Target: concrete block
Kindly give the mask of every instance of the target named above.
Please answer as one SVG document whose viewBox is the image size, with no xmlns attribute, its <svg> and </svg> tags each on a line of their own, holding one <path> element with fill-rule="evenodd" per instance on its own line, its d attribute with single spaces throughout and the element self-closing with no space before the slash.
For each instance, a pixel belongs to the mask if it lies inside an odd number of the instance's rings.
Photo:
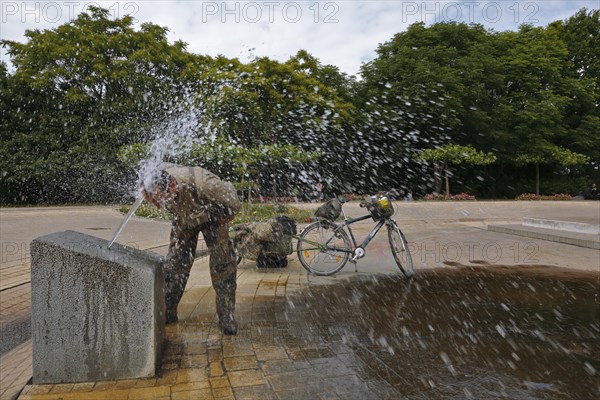
<svg viewBox="0 0 600 400">
<path fill-rule="evenodd" d="M 537 218 L 525 217 L 524 216 L 522 225 L 525 226 L 556 230 L 561 231 L 580 233 L 596 235 L 600 234 L 600 224 L 583 223 L 579 222 L 564 220 L 553 220 Z"/>
<path fill-rule="evenodd" d="M 563 231 L 519 225 L 488 225 L 488 230 L 500 233 L 510 234 L 534 239 L 538 239 L 555 242 L 593 249 L 600 250 L 600 235 L 588 234 Z"/>
<path fill-rule="evenodd" d="M 33 372 L 34 384 L 78 382 L 146 377 L 153 377 L 158 370 L 165 332 L 165 299 L 162 260 L 160 256 L 115 243 L 108 249 L 108 241 L 73 231 L 67 231 L 52 234 L 35 239 L 31 244 L 31 284 L 32 306 Z"/>
</svg>

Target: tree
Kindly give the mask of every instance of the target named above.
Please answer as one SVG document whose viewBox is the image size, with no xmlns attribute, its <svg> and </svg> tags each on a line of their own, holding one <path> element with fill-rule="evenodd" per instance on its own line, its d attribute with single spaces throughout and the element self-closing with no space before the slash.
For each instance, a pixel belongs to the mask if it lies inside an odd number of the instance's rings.
<svg viewBox="0 0 600 400">
<path fill-rule="evenodd" d="M 574 15 L 563 22 L 559 22 L 555 23 L 560 31 L 561 38 L 567 46 L 569 53 L 569 58 L 573 63 L 578 74 L 583 77 L 589 77 L 598 80 L 600 79 L 600 60 L 598 56 L 600 53 L 600 10 L 597 9 L 589 10 L 582 8 Z"/>
<path fill-rule="evenodd" d="M 587 163 L 590 159 L 585 155 L 573 152 L 567 149 L 558 146 L 548 145 L 545 147 L 537 146 L 535 154 L 531 152 L 519 154 L 516 157 L 516 162 L 523 165 L 532 164 L 535 166 L 536 180 L 536 185 L 535 190 L 538 195 L 540 194 L 540 164 L 549 164 L 553 162 L 557 162 L 564 167 L 580 165 Z"/>
<path fill-rule="evenodd" d="M 574 130 L 569 125 L 570 116 L 566 113 L 574 108 L 574 103 L 581 100 L 568 95 L 579 92 L 583 96 L 585 92 L 577 82 L 564 76 L 564 72 L 568 70 L 567 49 L 555 29 L 536 28 L 524 25 L 519 32 L 507 32 L 499 35 L 499 46 L 504 47 L 504 61 L 506 65 L 505 88 L 496 118 L 505 122 L 502 128 L 506 130 L 502 137 L 504 148 L 513 150 L 504 152 L 504 159 L 516 165 L 534 164 L 536 173 L 536 193 L 539 195 L 540 165 L 553 166 L 553 161 L 562 160 L 569 163 L 576 159 L 580 163 L 583 156 L 570 151 L 574 143 Z"/>
<path fill-rule="evenodd" d="M 391 136 L 391 141 L 397 144 L 386 151 L 385 158 L 390 158 L 397 167 L 392 170 L 392 179 L 396 181 L 413 181 L 409 185 L 422 193 L 426 192 L 428 175 L 422 166 L 412 160 L 410 155 L 425 148 L 435 149 L 450 141 L 463 145 L 475 144 L 482 148 L 490 148 L 481 139 L 492 125 L 487 111 L 493 106 L 489 99 L 488 86 L 497 85 L 494 69 L 496 62 L 488 47 L 493 36 L 480 25 L 441 23 L 426 27 L 422 22 L 410 26 L 406 32 L 398 33 L 389 41 L 378 47 L 376 59 L 362 67 L 364 79 L 360 92 L 360 109 L 375 114 L 372 119 L 382 123 L 375 125 L 382 141 Z M 437 188 L 439 175 L 434 173 L 434 183 Z M 375 145 L 385 149 L 384 143 Z"/>
<path fill-rule="evenodd" d="M 111 19 L 107 10 L 91 6 L 88 12 L 80 14 L 76 19 L 51 30 L 28 30 L 25 34 L 27 41 L 23 43 L 5 40 L 1 42 L 11 57 L 16 72 L 9 78 L 17 91 L 9 112 L 15 114 L 14 122 L 0 148 L 0 160 L 13 172 L 0 178 L 13 201 L 94 201 L 115 199 L 126 191 L 126 173 L 116 158 L 116 148 L 137 141 L 144 135 L 145 128 L 164 115 L 163 105 L 180 94 L 178 77 L 194 57 L 185 51 L 185 43 L 168 43 L 166 29 L 152 24 L 143 24 L 139 30 L 134 29 L 132 16 Z"/>
<path fill-rule="evenodd" d="M 426 149 L 416 156 L 423 160 L 432 162 L 435 164 L 441 163 L 441 168 L 445 173 L 445 188 L 446 196 L 450 196 L 449 179 L 449 168 L 451 164 L 456 165 L 464 164 L 475 165 L 487 165 L 496 161 L 496 156 L 491 153 L 485 153 L 477 150 L 471 146 L 463 146 L 452 144 L 448 144 L 434 149 Z"/>
<path fill-rule="evenodd" d="M 313 70 L 299 65 L 297 57 L 283 63 L 265 58 L 258 58 L 247 64 L 234 61 L 214 70 L 199 71 L 198 79 L 205 81 L 209 80 L 221 90 L 210 92 L 200 89 L 199 95 L 206 110 L 204 124 L 212 126 L 214 135 L 224 140 L 231 146 L 242 146 L 262 152 L 268 149 L 269 158 L 262 158 L 263 162 L 253 164 L 257 181 L 264 193 L 268 192 L 275 198 L 279 192 L 285 192 L 291 183 L 290 178 L 309 180 L 311 175 L 319 175 L 322 165 L 329 165 L 329 160 L 322 160 L 319 166 L 313 162 L 306 164 L 304 173 L 299 174 L 300 163 L 279 162 L 285 157 L 298 159 L 303 152 L 306 156 L 319 152 L 323 157 L 330 153 L 327 147 L 340 136 L 342 125 L 351 118 L 352 105 L 343 99 L 337 90 L 324 84 L 321 79 L 326 79 Z M 307 53 L 302 53 L 318 72 L 323 70 L 320 64 Z M 278 147 L 287 150 L 280 154 Z"/>
</svg>

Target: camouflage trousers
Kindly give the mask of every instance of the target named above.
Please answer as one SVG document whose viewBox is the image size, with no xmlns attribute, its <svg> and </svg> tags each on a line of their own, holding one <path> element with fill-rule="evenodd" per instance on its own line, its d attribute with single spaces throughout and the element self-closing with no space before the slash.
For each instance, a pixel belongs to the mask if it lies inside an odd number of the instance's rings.
<svg viewBox="0 0 600 400">
<path fill-rule="evenodd" d="M 210 222 L 191 229 L 183 227 L 175 219 L 172 226 L 169 250 L 164 270 L 165 274 L 165 281 L 167 321 L 173 321 L 177 319 L 177 306 L 183 294 L 195 256 L 199 232 L 203 233 L 210 255 L 209 264 L 212 283 L 216 294 L 216 304 L 219 317 L 233 315 L 235 308 L 235 301 L 237 266 L 233 245 L 229 237 L 227 223 Z"/>
</svg>

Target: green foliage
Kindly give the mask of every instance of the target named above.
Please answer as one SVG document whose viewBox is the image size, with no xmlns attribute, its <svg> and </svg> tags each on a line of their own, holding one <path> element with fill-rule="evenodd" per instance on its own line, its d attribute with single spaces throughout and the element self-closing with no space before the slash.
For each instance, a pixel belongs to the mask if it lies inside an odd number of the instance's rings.
<svg viewBox="0 0 600 400">
<path fill-rule="evenodd" d="M 452 144 L 448 144 L 434 149 L 426 149 L 421 152 L 419 157 L 426 161 L 441 161 L 459 165 L 463 163 L 474 165 L 487 165 L 496 161 L 496 156 L 490 152 L 486 153 L 477 150 L 471 146 L 463 146 Z"/>
<path fill-rule="evenodd" d="M 436 163 L 442 163 L 446 174 L 446 196 L 450 196 L 449 181 L 449 164 L 459 165 L 461 164 L 478 165 L 489 165 L 496 161 L 496 156 L 490 152 L 486 153 L 477 150 L 471 146 L 462 146 L 454 144 L 448 144 L 432 149 L 426 149 L 417 154 L 415 158 Z"/>
<path fill-rule="evenodd" d="M 570 165 L 583 163 L 586 156 L 596 163 L 600 162 L 599 88 L 595 80 L 599 75 L 590 72 L 596 64 L 600 13 L 583 9 L 567 21 L 554 23 L 545 28 L 541 27 L 522 26 L 518 32 L 489 32 L 479 25 L 443 23 L 427 27 L 423 24 L 415 24 L 377 48 L 378 57 L 363 67 L 364 83 L 362 87 L 365 99 L 373 99 L 384 108 L 392 108 L 395 104 L 404 102 L 403 126 L 405 131 L 415 130 L 428 139 L 412 151 L 439 163 L 452 162 L 452 157 L 437 149 L 450 141 L 462 146 L 470 145 L 487 153 L 493 153 L 497 161 L 482 170 L 490 196 L 507 190 L 507 186 L 496 186 L 496 182 L 503 182 L 505 172 L 524 163 L 543 163 L 545 171 L 537 171 L 536 180 L 541 175 L 550 176 L 561 160 Z M 434 190 L 439 191 L 441 166 L 433 177 Z M 473 171 L 466 178 L 472 181 Z M 571 170 L 575 175 L 583 170 Z"/>
<path fill-rule="evenodd" d="M 157 209 L 154 205 L 144 202 L 138 208 L 135 212 L 135 216 L 141 217 L 158 220 L 166 220 L 170 221 L 173 215 L 164 209 Z M 128 206 L 120 206 L 119 211 L 123 214 L 128 214 L 130 207 Z"/>
<path fill-rule="evenodd" d="M 238 213 L 235 218 L 230 224 L 264 221 L 277 216 L 285 215 L 291 218 L 297 222 L 306 222 L 311 215 L 310 211 L 286 205 L 254 204 L 250 206 L 249 211 L 243 214 Z M 152 205 L 145 202 L 135 211 L 135 216 L 159 220 L 165 220 L 169 221 L 173 218 L 169 212 L 163 209 L 158 209 Z M 122 206 L 118 209 L 122 214 L 126 214 L 129 210 L 129 206 Z M 244 206 L 248 209 L 248 204 Z"/>
<path fill-rule="evenodd" d="M 244 214 L 238 213 L 232 223 L 233 224 L 264 221 L 277 216 L 285 215 L 297 222 L 305 223 L 311 215 L 311 211 L 285 205 L 254 204 L 250 206 L 250 210 Z"/>
<path fill-rule="evenodd" d="M 463 193 L 458 194 L 450 195 L 441 195 L 427 194 L 423 199 L 427 201 L 474 201 L 476 200 L 475 196 L 469 194 Z"/>
<path fill-rule="evenodd" d="M 2 72 L 7 88 L 1 93 L 2 101 L 7 101 L 8 119 L 2 132 L 2 141 L 0 145 L 0 166 L 2 171 L 10 172 L 0 177 L 3 188 L 4 202 L 111 201 L 127 194 L 127 181 L 130 176 L 117 157 L 117 147 L 138 142 L 144 134 L 145 128 L 159 118 L 165 101 L 178 95 L 177 81 L 186 65 L 195 57 L 185 51 L 185 46 L 182 42 L 167 43 L 167 29 L 151 24 L 143 24 L 139 30 L 134 29 L 132 17 L 111 18 L 107 10 L 91 6 L 89 12 L 80 14 L 76 19 L 51 30 L 30 30 L 26 32 L 27 43 L 3 40 L 1 43 L 11 57 L 15 72 L 9 76 Z"/>
<path fill-rule="evenodd" d="M 552 162 L 557 162 L 561 165 L 566 166 L 574 166 L 588 163 L 590 159 L 588 156 L 570 151 L 570 150 L 557 146 L 550 146 L 544 149 L 545 151 L 536 154 L 526 153 L 517 155 L 516 162 L 520 164 L 540 164 Z"/>
</svg>

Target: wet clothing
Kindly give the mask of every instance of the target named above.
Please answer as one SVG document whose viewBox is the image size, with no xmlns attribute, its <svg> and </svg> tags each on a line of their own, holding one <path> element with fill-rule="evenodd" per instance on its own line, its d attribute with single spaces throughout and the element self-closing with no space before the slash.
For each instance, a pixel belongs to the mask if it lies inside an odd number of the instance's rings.
<svg viewBox="0 0 600 400">
<path fill-rule="evenodd" d="M 176 192 L 172 200 L 167 203 L 166 207 L 173 215 L 170 244 L 165 269 L 167 322 L 177 321 L 177 306 L 183 294 L 195 256 L 199 232 L 203 233 L 210 255 L 209 265 L 213 287 L 216 293 L 216 302 L 219 319 L 234 319 L 237 265 L 233 245 L 229 238 L 227 225 L 240 209 L 240 203 L 235 189 L 231 183 L 220 180 L 217 176 L 202 168 L 170 165 L 163 169 L 177 182 Z"/>
</svg>

